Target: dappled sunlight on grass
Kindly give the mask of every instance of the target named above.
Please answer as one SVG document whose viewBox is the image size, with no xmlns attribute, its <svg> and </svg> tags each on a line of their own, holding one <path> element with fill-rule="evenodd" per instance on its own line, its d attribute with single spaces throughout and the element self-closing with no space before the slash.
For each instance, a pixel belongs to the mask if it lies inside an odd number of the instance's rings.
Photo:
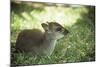
<svg viewBox="0 0 100 67">
<path fill-rule="evenodd" d="M 80 7 L 59 7 L 51 6 L 47 6 L 43 8 L 45 9 L 44 10 L 39 12 L 38 11 L 34 9 L 29 13 L 25 12 L 25 11 L 21 13 L 21 14 L 23 18 L 19 18 L 19 20 L 15 19 L 13 20 L 16 21 L 17 20 L 20 26 L 19 29 L 30 29 L 35 28 L 42 29 L 41 25 L 39 24 L 43 23 L 48 22 L 46 21 L 50 22 L 54 21 L 52 22 L 57 22 L 64 26 L 66 26 L 70 27 L 77 22 L 77 20 L 81 18 L 81 13 L 87 13 L 88 12 L 86 8 L 81 6 L 82 7 L 78 6 Z M 15 16 L 14 16 L 14 17 L 18 18 Z M 24 21 L 19 21 L 22 20 Z"/>
<path fill-rule="evenodd" d="M 81 17 L 81 13 L 87 13 L 87 12 L 86 8 L 82 7 L 81 8 L 79 7 L 75 9 L 70 7 L 65 7 L 67 8 L 63 7 L 45 7 L 45 13 L 41 15 L 40 19 L 41 18 L 43 19 L 41 21 L 45 22 L 48 21 L 54 21 L 59 23 L 63 25 L 72 26 L 75 22 L 76 24 L 77 19 L 80 19 Z"/>
</svg>

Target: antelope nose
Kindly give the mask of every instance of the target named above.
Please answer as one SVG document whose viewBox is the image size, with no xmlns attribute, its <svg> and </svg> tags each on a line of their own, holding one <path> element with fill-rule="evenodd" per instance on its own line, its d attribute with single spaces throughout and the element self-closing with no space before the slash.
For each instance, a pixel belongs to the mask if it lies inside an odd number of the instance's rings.
<svg viewBox="0 0 100 67">
<path fill-rule="evenodd" d="M 66 30 L 64 31 L 64 35 L 66 35 L 70 32 L 67 30 Z"/>
</svg>

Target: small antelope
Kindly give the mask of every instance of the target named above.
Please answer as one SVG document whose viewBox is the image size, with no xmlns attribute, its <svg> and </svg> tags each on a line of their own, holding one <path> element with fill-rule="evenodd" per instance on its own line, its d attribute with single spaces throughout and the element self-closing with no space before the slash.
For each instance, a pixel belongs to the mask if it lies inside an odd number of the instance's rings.
<svg viewBox="0 0 100 67">
<path fill-rule="evenodd" d="M 51 55 L 55 47 L 56 43 L 57 40 L 63 37 L 68 33 L 68 30 L 67 30 L 59 24 L 55 22 L 50 22 L 48 23 L 43 23 L 41 24 L 42 26 L 45 31 L 46 32 L 41 32 L 40 30 L 36 29 L 27 30 L 23 30 L 23 31 L 19 33 L 16 43 L 16 50 L 20 50 L 26 53 L 31 53 L 33 55 L 46 55 L 44 56 L 48 55 L 47 56 Z"/>
</svg>

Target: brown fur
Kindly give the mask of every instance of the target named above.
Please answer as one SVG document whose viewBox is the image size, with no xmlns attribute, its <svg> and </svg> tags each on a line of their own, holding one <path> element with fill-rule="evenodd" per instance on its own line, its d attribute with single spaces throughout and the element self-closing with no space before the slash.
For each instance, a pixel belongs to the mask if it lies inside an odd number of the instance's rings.
<svg viewBox="0 0 100 67">
<path fill-rule="evenodd" d="M 40 30 L 36 29 L 27 30 L 23 30 L 23 31 L 19 33 L 16 43 L 16 48 L 17 50 L 21 50 L 25 52 L 26 53 L 32 53 L 34 55 L 51 55 L 55 47 L 55 44 L 58 39 L 62 38 L 65 34 L 65 31 L 67 35 L 68 31 L 59 24 L 54 22 L 52 22 L 47 24 L 43 23 L 42 26 L 44 28 L 45 32 L 41 32 Z M 58 31 L 55 29 L 59 27 L 61 27 L 61 29 L 62 30 Z"/>
</svg>

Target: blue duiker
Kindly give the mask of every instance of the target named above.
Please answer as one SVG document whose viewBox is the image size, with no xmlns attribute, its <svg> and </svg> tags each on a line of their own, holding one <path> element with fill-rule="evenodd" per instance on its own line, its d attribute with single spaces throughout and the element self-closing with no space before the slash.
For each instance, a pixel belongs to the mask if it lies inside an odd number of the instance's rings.
<svg viewBox="0 0 100 67">
<path fill-rule="evenodd" d="M 49 22 L 47 23 L 43 23 L 41 24 L 45 32 L 43 32 L 37 29 L 34 29 L 24 30 L 19 33 L 16 43 L 16 50 L 22 51 L 26 53 L 31 53 L 33 55 L 38 55 L 42 56 L 43 55 L 47 56 L 51 55 L 54 50 L 57 40 L 63 37 L 68 33 L 68 30 L 64 28 L 64 27 L 59 24 L 55 22 Z"/>
</svg>

